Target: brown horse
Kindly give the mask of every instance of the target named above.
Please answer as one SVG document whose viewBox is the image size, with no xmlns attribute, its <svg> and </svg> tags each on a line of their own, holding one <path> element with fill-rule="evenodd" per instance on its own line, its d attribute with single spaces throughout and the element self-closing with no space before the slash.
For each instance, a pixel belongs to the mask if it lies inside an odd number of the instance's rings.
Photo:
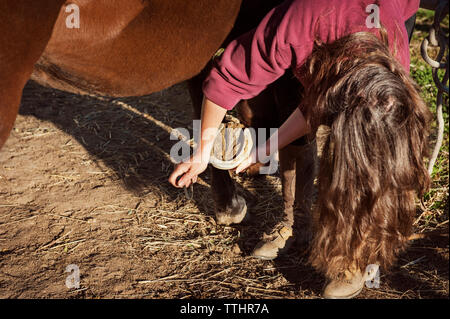
<svg viewBox="0 0 450 319">
<path fill-rule="evenodd" d="M 16 118 L 24 85 L 31 78 L 43 85 L 74 93 L 90 93 L 115 97 L 144 95 L 161 90 L 179 82 L 189 79 L 189 87 L 196 117 L 200 116 L 202 95 L 201 84 L 208 71 L 211 59 L 219 48 L 238 36 L 255 27 L 267 12 L 282 0 L 228 0 L 199 0 L 195 1 L 173 0 L 78 0 L 69 2 L 79 8 L 80 28 L 69 28 L 67 22 L 72 12 L 68 2 L 61 0 L 45 0 L 31 3 L 25 0 L 0 2 L 0 28 L 2 32 L 0 39 L 0 103 L 0 149 L 6 140 Z M 253 127 L 274 127 L 282 122 L 273 123 L 276 103 L 271 87 L 258 98 L 241 103 L 237 108 L 244 122 Z M 216 210 L 223 212 L 242 210 L 246 202 L 236 195 L 234 184 L 228 172 L 212 169 L 212 191 L 216 200 Z M 282 92 L 277 95 L 288 101 L 296 81 L 284 77 L 279 87 Z M 284 107 L 289 106 L 291 110 L 297 105 L 294 99 L 289 102 L 283 101 Z M 256 106 L 259 110 L 257 114 L 252 111 Z"/>
<path fill-rule="evenodd" d="M 30 77 L 41 84 L 67 91 L 78 93 L 93 93 L 111 96 L 136 96 L 155 92 L 192 77 L 199 73 L 223 42 L 232 28 L 240 8 L 241 0 L 201 0 L 188 2 L 181 0 L 126 0 L 84 0 L 70 1 L 78 6 L 80 14 L 80 28 L 68 28 L 66 24 L 70 12 L 66 12 L 67 3 L 63 0 L 46 0 L 37 2 L 19 1 L 0 1 L 0 29 L 2 33 L 0 40 L 0 93 L 2 97 L 0 104 L 0 147 L 4 144 L 17 114 L 22 89 Z"/>
</svg>

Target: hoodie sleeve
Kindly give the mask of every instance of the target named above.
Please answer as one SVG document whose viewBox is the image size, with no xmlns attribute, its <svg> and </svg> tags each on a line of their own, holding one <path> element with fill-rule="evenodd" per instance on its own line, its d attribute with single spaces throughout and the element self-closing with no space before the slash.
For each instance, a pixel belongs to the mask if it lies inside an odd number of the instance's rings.
<svg viewBox="0 0 450 319">
<path fill-rule="evenodd" d="M 243 35 L 229 44 L 203 84 L 203 92 L 208 99 L 228 110 L 232 109 L 240 100 L 249 99 L 256 96 L 270 84 L 282 76 L 292 63 L 292 51 L 286 37 L 287 29 L 292 26 L 290 22 L 293 16 L 292 1 L 286 1 L 268 13 L 257 28 Z"/>
</svg>

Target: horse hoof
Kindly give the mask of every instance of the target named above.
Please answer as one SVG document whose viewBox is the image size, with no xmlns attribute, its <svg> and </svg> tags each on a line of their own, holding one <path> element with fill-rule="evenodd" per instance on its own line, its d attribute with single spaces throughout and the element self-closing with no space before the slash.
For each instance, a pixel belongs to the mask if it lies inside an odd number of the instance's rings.
<svg viewBox="0 0 450 319">
<path fill-rule="evenodd" d="M 226 211 L 216 211 L 216 218 L 217 224 L 224 225 L 239 224 L 244 220 L 247 215 L 247 207 L 246 202 L 244 198 L 238 195 L 232 199 L 232 203 L 231 207 L 227 207 Z"/>
</svg>

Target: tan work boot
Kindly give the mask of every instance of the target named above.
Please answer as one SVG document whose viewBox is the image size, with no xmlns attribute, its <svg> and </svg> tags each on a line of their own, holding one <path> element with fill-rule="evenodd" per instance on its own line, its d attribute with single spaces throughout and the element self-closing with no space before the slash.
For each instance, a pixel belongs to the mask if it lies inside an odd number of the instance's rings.
<svg viewBox="0 0 450 319">
<path fill-rule="evenodd" d="M 301 146 L 289 145 L 280 151 L 279 155 L 280 161 L 280 169 L 284 207 L 284 214 L 282 222 L 279 223 L 273 232 L 258 243 L 251 256 L 265 260 L 272 260 L 288 250 L 293 241 L 293 236 L 294 214 L 295 216 L 296 228 L 299 229 L 300 237 L 310 238 L 310 207 L 307 205 L 311 203 L 312 188 L 315 170 L 311 168 L 311 163 L 314 163 L 315 158 L 312 150 L 315 150 L 315 141 L 313 145 L 309 144 Z M 295 173 L 300 171 L 300 175 Z"/>
<path fill-rule="evenodd" d="M 323 297 L 327 299 L 350 299 L 355 297 L 361 292 L 364 287 L 365 283 L 372 280 L 376 275 L 378 269 L 370 268 L 370 270 L 363 273 L 359 270 L 348 270 L 343 273 L 341 278 L 331 280 L 325 288 L 323 293 Z"/>
<path fill-rule="evenodd" d="M 276 258 L 283 252 L 289 249 L 292 242 L 292 231 L 291 227 L 280 224 L 277 230 L 273 231 L 270 235 L 266 235 L 264 239 L 260 241 L 252 252 L 252 256 L 264 260 L 272 260 Z M 290 237 L 291 241 L 288 241 Z"/>
</svg>

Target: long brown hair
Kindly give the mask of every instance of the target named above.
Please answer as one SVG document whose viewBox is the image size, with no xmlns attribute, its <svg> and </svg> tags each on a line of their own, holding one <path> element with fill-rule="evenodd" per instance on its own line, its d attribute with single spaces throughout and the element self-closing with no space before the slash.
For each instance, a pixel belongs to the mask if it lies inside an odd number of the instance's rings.
<svg viewBox="0 0 450 319">
<path fill-rule="evenodd" d="M 345 37 L 330 44 L 318 44 L 304 66 L 298 72 L 306 86 L 301 108 L 312 130 L 316 131 L 320 124 L 331 127 L 322 153 L 319 176 L 319 195 L 316 207 L 315 230 L 310 259 L 311 264 L 331 277 L 337 276 L 345 270 L 357 268 L 363 270 L 369 264 L 379 264 L 386 269 L 392 265 L 398 252 L 405 248 L 410 233 L 415 212 L 414 193 L 421 195 L 429 188 L 429 177 L 423 160 L 427 152 L 427 143 L 431 113 L 419 94 L 418 88 L 402 66 L 389 51 L 387 37 L 381 31 L 381 39 L 370 33 L 360 32 Z"/>
</svg>

